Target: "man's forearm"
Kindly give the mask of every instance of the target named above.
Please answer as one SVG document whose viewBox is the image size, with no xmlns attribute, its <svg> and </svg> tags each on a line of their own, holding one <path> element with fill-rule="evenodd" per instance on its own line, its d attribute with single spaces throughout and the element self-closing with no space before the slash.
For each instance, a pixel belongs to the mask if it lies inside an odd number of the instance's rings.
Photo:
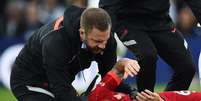
<svg viewBox="0 0 201 101">
<path fill-rule="evenodd" d="M 116 89 L 117 92 L 124 92 L 122 93 L 130 94 L 133 90 L 131 86 L 124 82 L 121 82 Z M 124 72 L 120 71 L 116 68 L 112 68 L 111 72 L 115 73 L 122 81 L 124 74 Z"/>
<path fill-rule="evenodd" d="M 111 71 L 115 73 L 118 77 L 122 79 L 124 74 L 124 72 L 121 72 L 116 69 L 117 68 L 112 68 L 112 70 Z"/>
</svg>

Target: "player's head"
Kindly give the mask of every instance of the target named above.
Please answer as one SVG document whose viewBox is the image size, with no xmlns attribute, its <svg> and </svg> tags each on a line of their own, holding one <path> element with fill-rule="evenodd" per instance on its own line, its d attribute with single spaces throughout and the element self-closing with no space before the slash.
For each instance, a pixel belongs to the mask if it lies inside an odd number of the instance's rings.
<svg viewBox="0 0 201 101">
<path fill-rule="evenodd" d="M 108 38 L 109 40 L 111 29 L 111 19 L 108 13 L 102 9 L 100 8 L 88 8 L 82 13 L 80 23 L 80 27 L 79 32 L 80 30 L 80 36 L 81 40 L 85 43 L 87 47 L 92 53 L 96 54 L 101 53 L 106 46 L 107 42 Z"/>
</svg>

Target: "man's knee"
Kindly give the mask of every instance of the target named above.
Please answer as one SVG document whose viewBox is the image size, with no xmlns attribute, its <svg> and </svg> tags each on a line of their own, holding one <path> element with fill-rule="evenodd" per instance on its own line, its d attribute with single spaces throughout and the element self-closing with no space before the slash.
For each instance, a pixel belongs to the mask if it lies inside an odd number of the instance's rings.
<svg viewBox="0 0 201 101">
<path fill-rule="evenodd" d="M 138 78 L 142 78 L 147 79 L 149 78 L 153 80 L 155 79 L 156 68 L 157 54 L 157 50 L 153 48 L 154 49 L 147 50 L 143 50 L 141 51 L 141 55 L 142 56 L 138 57 L 138 63 L 140 64 L 141 68 L 139 73 L 138 74 Z"/>
<path fill-rule="evenodd" d="M 192 79 L 195 73 L 195 69 L 194 66 L 188 66 L 184 69 L 181 69 L 183 75 L 186 79 L 190 78 L 188 79 Z"/>
<path fill-rule="evenodd" d="M 140 51 L 139 54 L 136 54 L 137 59 L 139 63 L 142 68 L 141 71 L 142 71 L 147 68 L 149 68 L 150 72 L 152 68 L 154 71 L 155 69 L 156 62 L 158 58 L 157 57 L 157 51 L 154 47 L 153 49 L 145 49 Z"/>
<path fill-rule="evenodd" d="M 147 60 L 152 61 L 156 61 L 157 57 L 157 50 L 154 48 L 146 48 L 148 49 L 145 48 L 143 49 L 141 49 L 139 53 L 141 54 L 139 54 L 141 59 L 144 60 L 146 60 L 149 61 Z"/>
</svg>

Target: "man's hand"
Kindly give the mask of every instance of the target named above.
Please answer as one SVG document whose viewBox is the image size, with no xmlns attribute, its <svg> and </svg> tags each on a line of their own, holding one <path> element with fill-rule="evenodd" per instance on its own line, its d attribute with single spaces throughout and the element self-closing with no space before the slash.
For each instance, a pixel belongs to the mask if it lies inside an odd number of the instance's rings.
<svg viewBox="0 0 201 101">
<path fill-rule="evenodd" d="M 114 66 L 113 72 L 114 71 L 118 73 L 122 73 L 123 74 L 123 78 L 127 78 L 128 76 L 129 75 L 133 77 L 135 75 L 137 75 L 138 71 L 139 73 L 140 67 L 137 61 L 135 60 L 130 59 L 126 58 L 122 58 L 121 60 L 120 58 L 118 62 L 117 60 L 117 62 Z"/>
<path fill-rule="evenodd" d="M 164 101 L 159 95 L 159 94 L 152 92 L 148 90 L 145 90 L 140 93 L 137 93 L 136 99 L 138 100 L 136 101 Z"/>
</svg>

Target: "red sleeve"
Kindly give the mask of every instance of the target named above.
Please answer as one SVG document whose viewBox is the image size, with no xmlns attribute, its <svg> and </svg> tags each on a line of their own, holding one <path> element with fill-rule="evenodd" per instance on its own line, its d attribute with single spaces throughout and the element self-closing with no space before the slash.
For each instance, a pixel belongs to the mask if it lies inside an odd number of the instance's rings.
<svg viewBox="0 0 201 101">
<path fill-rule="evenodd" d="M 162 92 L 158 94 L 166 101 L 201 101 L 201 92 L 186 91 L 171 91 L 167 92 Z"/>
<path fill-rule="evenodd" d="M 111 71 L 107 73 L 102 80 L 96 87 L 89 95 L 88 97 L 88 101 L 132 101 L 130 97 L 127 94 L 116 92 L 113 90 L 116 89 L 117 85 L 118 87 L 121 81 L 121 78 L 117 77 L 119 76 L 117 75 L 113 72 L 112 73 Z"/>
<path fill-rule="evenodd" d="M 88 101 L 132 101 L 130 97 L 127 94 L 116 92 L 114 90 L 120 83 L 121 82 L 121 78 L 120 78 L 113 72 L 108 72 L 104 77 L 102 80 L 96 87 L 89 95 L 88 97 Z"/>
<path fill-rule="evenodd" d="M 104 77 L 101 82 L 103 84 L 104 82 L 105 87 L 106 87 L 111 90 L 112 90 L 116 89 L 119 85 L 121 81 L 121 78 L 117 77 L 119 76 L 115 74 L 115 73 L 111 71 L 107 73 Z"/>
</svg>

